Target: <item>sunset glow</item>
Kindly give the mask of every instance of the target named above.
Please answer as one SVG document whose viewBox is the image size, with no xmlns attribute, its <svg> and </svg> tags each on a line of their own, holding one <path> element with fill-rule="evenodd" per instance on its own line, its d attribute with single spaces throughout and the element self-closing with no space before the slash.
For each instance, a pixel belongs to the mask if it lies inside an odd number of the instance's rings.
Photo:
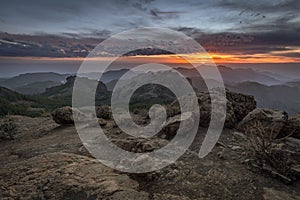
<svg viewBox="0 0 300 200">
<path fill-rule="evenodd" d="M 280 52 L 274 52 L 262 54 L 232 54 L 220 53 L 214 52 L 216 53 L 197 53 L 189 54 L 167 55 L 142 55 L 123 57 L 118 58 L 118 62 L 151 62 L 179 64 L 188 64 L 187 59 L 188 60 L 194 63 L 208 63 L 212 61 L 218 64 L 219 63 L 300 63 L 300 58 L 294 57 L 295 58 L 281 55 Z M 0 57 L 0 59 L 28 60 L 52 61 L 82 61 L 86 59 L 90 60 L 99 61 L 106 61 L 111 59 L 111 57 L 103 57 L 87 58 L 81 57 L 61 58 L 39 57 Z M 294 50 L 287 51 L 283 53 L 300 53 L 300 49 L 296 49 Z"/>
</svg>

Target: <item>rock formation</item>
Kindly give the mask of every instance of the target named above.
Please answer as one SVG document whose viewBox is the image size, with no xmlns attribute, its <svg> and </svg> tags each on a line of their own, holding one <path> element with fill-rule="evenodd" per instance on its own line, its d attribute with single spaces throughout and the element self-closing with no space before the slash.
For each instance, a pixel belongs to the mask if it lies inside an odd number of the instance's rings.
<svg viewBox="0 0 300 200">
<path fill-rule="evenodd" d="M 114 173 L 112 169 L 104 166 L 95 160 L 87 157 L 66 153 L 53 153 L 34 157 L 15 165 L 10 165 L 9 168 L 2 168 L 0 172 L 1 176 L 0 185 L 1 185 L 0 194 L 0 198 L 25 199 L 78 199 L 134 199 L 138 200 L 143 199 L 148 199 L 148 193 L 137 191 L 138 183 L 135 181 L 130 179 L 127 175 Z"/>
<path fill-rule="evenodd" d="M 77 109 L 75 109 L 69 106 L 64 106 L 66 107 L 59 108 L 55 110 L 51 113 L 52 119 L 57 123 L 63 125 L 70 124 L 74 124 L 74 120 L 73 116 L 78 117 L 78 119 L 80 119 L 84 120 L 84 114 L 82 113 Z"/>
<path fill-rule="evenodd" d="M 259 126 L 264 128 L 264 132 L 269 134 L 269 135 L 265 137 L 270 137 L 273 139 L 277 138 L 277 137 L 280 133 L 287 122 L 288 116 L 286 112 L 278 110 L 264 109 L 262 109 L 258 108 L 247 114 L 243 120 L 238 124 L 238 128 L 239 130 L 244 132 L 249 129 L 250 129 L 254 126 Z"/>
</svg>

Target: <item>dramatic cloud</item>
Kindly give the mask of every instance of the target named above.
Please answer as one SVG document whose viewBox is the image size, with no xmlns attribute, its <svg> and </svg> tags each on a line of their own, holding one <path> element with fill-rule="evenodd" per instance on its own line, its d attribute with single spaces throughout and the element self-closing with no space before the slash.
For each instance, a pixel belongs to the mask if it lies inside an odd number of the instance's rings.
<svg viewBox="0 0 300 200">
<path fill-rule="evenodd" d="M 107 1 L 89 0 L 85 1 L 75 0 L 71 1 L 63 0 L 42 1 L 34 0 L 21 1 L 11 0 L 2 2 L 0 9 L 0 15 L 2 31 L 17 33 L 30 33 L 43 32 L 52 34 L 67 33 L 80 33 L 84 30 L 107 30 L 113 33 L 138 27 L 147 26 L 172 27 L 190 27 L 199 29 L 205 32 L 217 32 L 232 31 L 237 32 L 266 31 L 280 29 L 292 29 L 299 28 L 300 17 L 298 13 L 300 6 L 300 2 L 296 0 L 252 1 L 254 0 L 242 1 L 219 1 L 215 0 L 209 1 L 198 1 L 194 0 L 190 1 L 179 0 L 173 1 L 153 0 L 123 0 Z"/>
<path fill-rule="evenodd" d="M 44 35 L 55 35 L 59 38 L 64 37 L 81 39 L 81 41 L 72 42 L 66 47 L 51 40 L 53 44 L 49 44 L 52 49 L 52 54 L 74 56 L 80 47 L 85 51 L 78 54 L 82 56 L 92 48 L 95 43 L 94 38 L 101 40 L 115 33 L 139 27 L 165 27 L 183 32 L 194 38 L 210 52 L 234 54 L 266 54 L 298 58 L 300 45 L 300 18 L 299 14 L 300 6 L 300 0 L 274 0 L 270 1 L 248 0 L 237 1 L 233 0 L 219 0 L 203 1 L 193 0 L 189 1 L 183 0 L 115 0 L 109 1 L 89 0 L 85 1 L 77 0 L 70 1 L 64 0 L 41 1 L 37 0 L 29 0 L 25 1 L 9 0 L 1 3 L 0 12 L 0 19 L 1 31 L 15 34 Z M 32 52 L 47 54 L 47 51 L 40 46 L 32 46 Z M 7 45 L 12 45 L 5 43 L 2 49 Z M 22 54 L 27 54 L 25 49 Z"/>
</svg>

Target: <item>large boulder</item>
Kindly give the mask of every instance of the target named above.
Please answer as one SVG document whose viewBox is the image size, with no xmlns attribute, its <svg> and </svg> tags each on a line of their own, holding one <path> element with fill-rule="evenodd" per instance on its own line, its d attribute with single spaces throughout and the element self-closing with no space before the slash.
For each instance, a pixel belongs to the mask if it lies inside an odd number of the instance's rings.
<svg viewBox="0 0 300 200">
<path fill-rule="evenodd" d="M 52 153 L 31 158 L 20 163 L 12 164 L 8 166 L 1 167 L 0 172 L 1 177 L 0 184 L 0 199 L 76 199 L 112 199 L 116 200 L 123 199 L 148 199 L 148 193 L 137 191 L 139 185 L 137 182 L 131 179 L 126 174 L 116 174 L 113 169 L 111 169 L 103 165 L 94 159 L 69 153 Z"/>
<path fill-rule="evenodd" d="M 85 118 L 84 114 L 79 111 L 78 109 L 73 108 L 69 106 L 64 106 L 66 107 L 59 108 L 55 110 L 51 113 L 52 119 L 57 123 L 62 125 L 73 124 L 74 124 L 74 117 L 75 115 L 76 119 L 84 120 Z"/>
<path fill-rule="evenodd" d="M 227 100 L 231 103 L 235 117 L 238 122 L 242 120 L 248 113 L 254 110 L 257 106 L 257 104 L 254 98 L 254 96 L 231 92 L 227 91 L 226 94 Z"/>
<path fill-rule="evenodd" d="M 253 96 L 236 93 L 231 92 L 226 90 L 226 96 L 227 100 L 226 105 L 226 110 L 225 127 L 232 128 L 236 126 L 238 122 L 242 120 L 247 114 L 256 108 L 256 102 Z M 206 127 L 209 125 L 211 117 L 211 100 L 209 92 L 201 92 L 197 94 L 199 107 L 200 109 L 200 126 Z M 167 106 L 167 113 L 168 117 L 171 117 L 180 114 L 180 107 L 177 100 Z M 222 106 L 224 100 L 219 96 L 217 90 L 210 95 L 214 95 L 216 98 L 215 104 Z M 216 115 L 222 117 L 224 113 L 216 113 Z"/>
<path fill-rule="evenodd" d="M 243 120 L 237 126 L 238 130 L 245 132 L 248 131 L 253 130 L 253 127 L 257 127 L 263 129 L 262 132 L 264 134 L 269 134 L 264 136 L 273 139 L 277 138 L 285 125 L 287 121 L 288 117 L 287 113 L 284 111 L 268 109 L 262 109 L 258 108 L 247 114 Z"/>
<path fill-rule="evenodd" d="M 200 111 L 200 126 L 206 127 L 210 124 L 211 118 L 211 102 L 210 93 L 206 93 L 202 92 L 197 94 Z M 224 126 L 228 128 L 233 128 L 237 122 L 235 115 L 233 106 L 232 102 L 231 102 L 227 100 L 226 105 L 226 115 L 225 122 Z M 225 110 L 221 108 L 223 104 L 224 106 L 224 101 L 218 93 L 218 92 L 214 93 L 211 94 L 212 96 L 213 94 L 216 100 L 215 103 L 220 109 L 216 109 L 218 113 L 213 113 L 217 116 L 220 116 L 221 119 L 224 115 L 225 114 L 218 111 Z"/>
<path fill-rule="evenodd" d="M 168 139 L 168 140 L 173 138 L 176 135 L 179 128 L 180 124 L 184 122 L 183 127 L 184 131 L 190 131 L 194 125 L 194 120 L 192 114 L 193 113 L 188 112 L 181 115 L 182 114 L 180 114 L 170 117 L 167 119 L 165 124 L 161 131 L 160 131 L 158 135 L 163 138 Z"/>
<path fill-rule="evenodd" d="M 112 115 L 112 111 L 110 106 L 104 105 L 102 106 L 97 106 L 96 108 L 96 112 L 97 118 L 107 119 L 111 119 Z"/>
<path fill-rule="evenodd" d="M 293 116 L 288 119 L 280 134 L 282 137 L 287 136 L 295 137 L 296 138 L 300 139 L 300 114 L 298 114 Z"/>
</svg>

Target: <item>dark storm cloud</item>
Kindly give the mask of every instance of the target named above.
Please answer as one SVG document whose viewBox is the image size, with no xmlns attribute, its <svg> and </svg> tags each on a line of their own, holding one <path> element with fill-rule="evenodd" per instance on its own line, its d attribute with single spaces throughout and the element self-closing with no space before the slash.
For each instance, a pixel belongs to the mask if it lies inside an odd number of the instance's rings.
<svg viewBox="0 0 300 200">
<path fill-rule="evenodd" d="M 300 46 L 300 32 L 293 30 L 277 30 L 279 31 L 274 31 L 262 33 L 258 32 L 259 33 L 254 33 L 252 34 L 254 38 L 254 43 L 259 44 L 272 45 L 277 45 L 296 46 Z"/>
<path fill-rule="evenodd" d="M 276 54 L 276 55 L 288 57 L 299 58 L 300 58 L 300 53 L 298 52 L 289 52 L 287 53 L 280 53 Z"/>
<path fill-rule="evenodd" d="M 231 29 L 228 30 L 230 31 L 238 31 L 242 30 L 245 32 L 254 32 L 261 31 L 259 32 L 278 31 L 294 31 L 300 28 L 299 22 L 300 18 L 298 20 L 298 15 L 294 13 L 287 13 L 286 15 L 282 14 L 282 16 L 273 17 L 270 19 L 248 20 L 250 19 L 241 19 L 240 24 L 238 27 L 234 27 Z"/>
<path fill-rule="evenodd" d="M 276 29 L 264 32 L 257 29 L 255 33 L 253 29 L 253 31 L 248 33 L 235 33 L 231 32 L 215 33 L 206 33 L 201 30 L 196 28 L 186 27 L 182 27 L 173 29 L 183 32 L 188 35 L 196 39 L 207 51 L 212 52 L 240 53 L 255 54 L 266 53 L 276 51 L 284 51 L 291 50 L 291 47 L 295 48 L 300 47 L 300 32 L 292 28 L 283 30 Z"/>
<path fill-rule="evenodd" d="M 289 11 L 293 10 L 296 11 L 300 8 L 300 4 L 298 0 L 274 0 L 270 1 L 252 0 L 243 0 L 239 1 L 233 0 L 223 0 L 218 2 L 218 5 L 224 7 L 228 7 L 232 9 L 241 9 L 241 11 L 246 11 L 248 10 L 253 11 L 272 12 L 275 10 L 285 11 Z"/>
<path fill-rule="evenodd" d="M 48 1 L 36 1 L 38 0 L 18 1 L 13 0 L 4 2 L 0 8 L 0 16 L 7 21 L 1 31 L 25 33 L 44 32 L 52 33 L 67 32 L 70 27 L 74 29 L 73 33 L 75 33 L 77 27 L 84 27 L 96 29 L 107 29 L 115 31 L 123 30 L 128 28 L 128 24 L 133 23 L 146 15 L 143 11 L 139 10 L 135 7 L 133 1 L 102 1 L 92 0 L 82 1 L 78 0 L 68 1 L 60 1 L 56 0 Z M 112 24 L 119 21 L 124 22 L 117 27 Z M 145 3 L 148 1 L 142 1 Z"/>
<path fill-rule="evenodd" d="M 78 38 L 99 38 L 104 39 L 115 33 L 135 28 L 148 26 L 171 28 L 185 33 L 194 38 L 209 51 L 214 51 L 232 53 L 244 53 L 255 54 L 278 51 L 288 51 L 293 47 L 300 47 L 300 18 L 298 13 L 300 9 L 300 1 L 296 0 L 274 0 L 270 1 L 248 0 L 237 1 L 235 0 L 216 0 L 206 1 L 192 0 L 188 1 L 184 0 L 175 0 L 171 1 L 161 0 L 121 0 L 109 1 L 89 0 L 85 1 L 77 0 L 70 1 L 66 0 L 57 0 L 47 1 L 33 0 L 21 1 L 11 0 L 3 2 L 0 8 L 0 17 L 1 31 L 21 34 L 54 35 Z M 294 56 L 299 54 L 294 54 L 288 53 L 287 55 Z M 86 43 L 89 39 L 84 40 Z"/>
<path fill-rule="evenodd" d="M 210 35 L 209 37 L 204 40 L 209 41 L 215 41 L 213 44 L 209 43 L 207 48 L 212 48 L 216 51 L 221 51 L 231 53 L 238 53 L 255 54 L 272 52 L 277 51 L 287 51 L 293 48 L 300 48 L 300 33 L 296 31 L 292 30 L 287 30 L 283 31 L 275 30 L 276 31 L 262 32 L 253 32 L 246 35 L 228 33 L 224 33 L 224 37 L 222 37 L 224 41 L 216 42 L 219 40 L 214 35 Z M 243 37 L 248 39 L 240 40 L 235 39 L 237 38 L 243 38 Z M 205 45 L 207 43 L 202 40 Z M 201 42 L 201 38 L 199 41 Z"/>
<path fill-rule="evenodd" d="M 232 27 L 231 31 L 241 31 L 250 32 L 280 30 L 294 30 L 300 27 L 299 23 L 300 21 L 299 15 L 300 5 L 300 1 L 296 0 L 289 0 L 281 1 L 283 0 L 263 1 L 254 0 L 244 1 L 240 1 L 227 0 L 223 1 L 219 1 L 219 5 L 226 9 L 239 11 L 238 19 L 240 24 L 236 27 Z"/>
<path fill-rule="evenodd" d="M 111 31 L 104 29 L 103 30 L 88 28 L 79 28 L 75 29 L 71 28 L 69 30 L 73 32 L 73 31 L 77 31 L 79 33 L 62 32 L 61 34 L 66 36 L 78 38 L 99 38 L 103 39 L 107 38 L 112 34 Z"/>
<path fill-rule="evenodd" d="M 163 20 L 161 19 L 179 18 L 179 15 L 183 13 L 182 12 L 174 11 L 161 11 L 157 9 L 154 9 L 150 10 L 150 15 L 151 15 L 156 19 Z"/>
<path fill-rule="evenodd" d="M 245 1 L 222 0 L 202 1 L 193 0 L 189 1 L 179 0 L 174 1 L 152 0 L 119 0 L 109 1 L 89 0 L 85 1 L 77 0 L 70 1 L 62 0 L 43 1 L 33 0 L 22 1 L 10 0 L 2 3 L 0 10 L 0 17 L 5 23 L 1 31 L 25 33 L 42 32 L 56 33 L 67 32 L 69 28 L 73 28 L 72 34 L 77 32 L 76 27 L 86 27 L 92 29 L 108 30 L 113 33 L 143 26 L 176 27 L 189 27 L 201 29 L 205 32 L 219 32 L 230 31 L 239 32 L 261 30 L 272 30 L 278 28 L 284 28 L 299 24 L 298 12 L 300 7 L 300 1 L 292 0 L 255 1 L 251 0 Z"/>
</svg>

